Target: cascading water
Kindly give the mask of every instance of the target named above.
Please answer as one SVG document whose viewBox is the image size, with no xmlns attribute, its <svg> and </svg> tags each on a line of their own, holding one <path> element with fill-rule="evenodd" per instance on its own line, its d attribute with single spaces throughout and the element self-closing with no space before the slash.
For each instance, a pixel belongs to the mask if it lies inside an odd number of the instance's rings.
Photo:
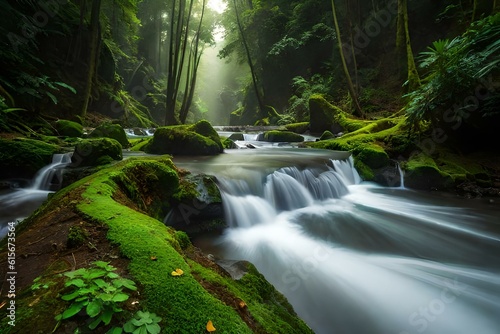
<svg viewBox="0 0 500 334">
<path fill-rule="evenodd" d="M 446 334 L 498 334 L 500 330 L 500 240 L 497 211 L 487 207 L 483 209 L 450 206 L 450 200 L 404 189 L 379 187 L 368 183 L 359 183 L 359 176 L 352 166 L 352 160 L 336 161 L 330 167 L 310 168 L 285 167 L 268 173 L 253 171 L 251 176 L 236 179 L 227 175 L 218 176 L 226 217 L 230 226 L 219 241 L 225 258 L 251 261 L 279 291 L 285 294 L 297 312 L 316 333 L 414 334 L 419 333 Z"/>
<path fill-rule="evenodd" d="M 46 200 L 49 193 L 59 189 L 62 182 L 62 169 L 71 163 L 71 157 L 72 153 L 53 155 L 52 163 L 39 170 L 36 174 L 28 188 L 14 188 L 0 193 L 0 240 L 7 234 L 7 224 L 10 222 L 17 222 L 22 220 L 28 216 L 34 211 Z"/>
</svg>

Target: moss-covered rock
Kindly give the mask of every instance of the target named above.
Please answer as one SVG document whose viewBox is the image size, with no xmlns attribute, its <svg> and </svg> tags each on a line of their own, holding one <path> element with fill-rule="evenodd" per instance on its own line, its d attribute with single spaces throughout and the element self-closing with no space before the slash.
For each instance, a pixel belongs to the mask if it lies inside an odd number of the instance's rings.
<svg viewBox="0 0 500 334">
<path fill-rule="evenodd" d="M 0 139 L 0 169 L 2 170 L 1 177 L 4 178 L 12 178 L 16 177 L 27 178 L 32 178 L 40 168 L 51 163 L 53 154 L 62 152 L 59 146 L 46 143 L 38 140 L 20 138 L 18 139 L 10 140 Z"/>
<path fill-rule="evenodd" d="M 363 127 L 366 125 L 366 121 L 352 119 L 348 118 L 345 112 L 344 112 L 339 108 L 331 104 L 320 94 L 312 94 L 309 100 L 310 120 L 310 129 L 311 133 L 322 133 L 327 130 L 335 134 L 342 132 L 349 132 L 354 131 Z"/>
<path fill-rule="evenodd" d="M 93 130 L 89 135 L 90 138 L 97 138 L 102 137 L 107 138 L 111 138 L 119 142 L 123 148 L 128 148 L 130 145 L 125 132 L 121 125 L 105 122 Z"/>
<path fill-rule="evenodd" d="M 223 146 L 217 133 L 207 121 L 201 121 L 193 125 L 171 126 L 158 128 L 149 144 L 144 147 L 144 150 L 149 153 L 156 154 L 196 155 L 215 155 L 223 152 Z"/>
<path fill-rule="evenodd" d="M 266 131 L 264 134 L 263 139 L 264 141 L 273 142 L 302 142 L 304 141 L 304 137 L 296 133 L 289 131 L 270 130 L 272 131 Z"/>
<path fill-rule="evenodd" d="M 176 172 L 170 160 L 167 159 L 158 161 L 132 161 L 129 163 L 118 172 L 111 175 L 111 178 L 130 199 L 141 209 L 146 212 L 151 216 L 160 220 L 163 220 L 169 209 L 168 201 L 172 195 L 178 190 L 179 184 L 179 180 Z"/>
<path fill-rule="evenodd" d="M 452 178 L 449 174 L 442 172 L 436 164 L 433 158 L 421 152 L 420 153 L 413 155 L 406 164 L 405 169 L 405 186 L 415 189 L 429 190 L 436 189 L 444 189 L 452 187 L 454 183 Z"/>
<path fill-rule="evenodd" d="M 309 130 L 309 122 L 302 122 L 298 123 L 293 123 L 285 125 L 285 128 L 289 131 L 296 132 L 294 133 L 302 134 Z"/>
<path fill-rule="evenodd" d="M 234 141 L 243 141 L 244 139 L 244 134 L 241 132 L 234 132 L 236 133 L 232 133 L 229 137 L 229 139 L 233 140 Z"/>
<path fill-rule="evenodd" d="M 182 177 L 180 181 L 179 189 L 173 196 L 172 209 L 165 221 L 166 224 L 178 230 L 184 231 L 191 235 L 195 235 L 204 232 L 222 231 L 227 225 L 224 219 L 224 214 L 221 195 L 219 190 L 215 182 L 215 178 L 211 176 L 202 174 L 187 174 Z"/>
<path fill-rule="evenodd" d="M 58 120 L 55 125 L 55 127 L 57 131 L 60 136 L 71 137 L 82 137 L 83 135 L 83 126 L 79 123 L 67 120 Z"/>
<path fill-rule="evenodd" d="M 119 142 L 110 138 L 98 138 L 94 139 L 86 139 L 82 140 L 76 144 L 73 156 L 72 157 L 72 167 L 95 166 L 107 164 L 115 160 L 122 160 L 122 147 Z"/>
<path fill-rule="evenodd" d="M 236 145 L 232 139 L 225 137 L 221 137 L 221 142 L 225 150 L 226 149 L 232 149 L 236 147 Z"/>
<path fill-rule="evenodd" d="M 336 137 L 333 133 L 327 130 L 326 131 L 325 130 L 321 136 L 320 136 L 319 140 L 325 140 L 332 139 Z"/>
</svg>

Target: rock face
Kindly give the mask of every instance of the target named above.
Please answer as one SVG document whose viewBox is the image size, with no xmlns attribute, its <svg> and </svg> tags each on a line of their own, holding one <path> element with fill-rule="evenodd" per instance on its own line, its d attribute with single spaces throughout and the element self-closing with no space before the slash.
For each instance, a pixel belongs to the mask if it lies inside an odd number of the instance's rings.
<svg viewBox="0 0 500 334">
<path fill-rule="evenodd" d="M 55 127 L 60 136 L 71 137 L 82 137 L 83 135 L 83 126 L 80 124 L 72 121 L 66 120 L 58 120 L 55 125 Z"/>
<path fill-rule="evenodd" d="M 332 105 L 325 100 L 321 95 L 316 94 L 311 96 L 309 100 L 310 120 L 310 129 L 311 133 L 316 133 L 320 134 L 327 130 L 335 134 L 345 131 L 342 127 L 337 121 L 338 116 L 343 112 L 337 107 Z"/>
<path fill-rule="evenodd" d="M 208 121 L 201 121 L 193 125 L 170 126 L 158 128 L 150 142 L 144 149 L 147 153 L 160 154 L 193 155 L 216 155 L 223 152 L 223 146 L 217 133 Z"/>
<path fill-rule="evenodd" d="M 89 135 L 90 138 L 97 138 L 102 137 L 107 138 L 111 138 L 119 142 L 123 148 L 128 148 L 130 145 L 125 132 L 123 128 L 118 124 L 107 123 L 103 123 L 94 130 Z"/>
<path fill-rule="evenodd" d="M 122 160 L 122 147 L 118 141 L 110 138 L 98 138 L 94 139 L 89 139 L 83 140 L 76 144 L 73 156 L 72 157 L 72 167 L 95 166 L 107 164 L 114 160 Z"/>
<path fill-rule="evenodd" d="M 60 147 L 55 145 L 45 143 L 41 141 L 29 139 L 22 139 L 8 140 L 0 139 L 0 160 L 1 178 L 12 178 L 16 177 L 27 178 L 32 178 L 36 173 L 40 169 L 51 162 L 53 154 L 57 153 L 61 153 Z"/>
<path fill-rule="evenodd" d="M 166 225 L 171 226 L 177 230 L 183 231 L 191 235 L 195 235 L 204 232 L 222 231 L 227 225 L 224 219 L 224 214 L 220 192 L 215 182 L 215 177 L 201 174 L 189 175 L 183 177 L 180 183 L 180 191 L 174 196 L 176 203 L 172 205 L 172 209 L 164 221 Z"/>
</svg>

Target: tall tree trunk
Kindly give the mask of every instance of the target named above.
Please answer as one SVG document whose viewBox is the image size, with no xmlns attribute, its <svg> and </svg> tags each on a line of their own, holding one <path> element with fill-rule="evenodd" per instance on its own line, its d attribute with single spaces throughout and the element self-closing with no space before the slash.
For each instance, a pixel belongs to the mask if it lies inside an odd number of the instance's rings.
<svg viewBox="0 0 500 334">
<path fill-rule="evenodd" d="M 186 120 L 188 113 L 193 101 L 197 78 L 197 73 L 199 66 L 201 58 L 202 52 L 199 48 L 201 31 L 202 29 L 202 24 L 204 16 L 206 4 L 206 0 L 203 0 L 202 5 L 202 10 L 197 30 L 196 36 L 192 43 L 191 50 L 189 57 L 188 72 L 186 76 L 186 81 L 183 101 L 180 113 L 180 121 L 184 124 Z"/>
<path fill-rule="evenodd" d="M 156 54 L 155 55 L 156 59 L 154 63 L 155 63 L 155 69 L 157 74 L 161 73 L 161 44 L 162 22 L 162 15 L 161 17 L 162 12 L 159 10 L 156 15 L 155 18 L 155 32 L 156 36 L 155 47 Z"/>
<path fill-rule="evenodd" d="M 408 84 L 408 90 L 412 91 L 419 87 L 421 83 L 417 69 L 414 60 L 409 31 L 409 22 L 407 6 L 407 0 L 399 0 L 399 3 L 402 7 L 404 25 L 405 37 L 405 41 L 407 57 Z"/>
<path fill-rule="evenodd" d="M 351 50 L 351 56 L 353 60 L 354 80 L 354 85 L 356 93 L 357 94 L 359 94 L 359 88 L 358 71 L 357 66 L 358 68 L 354 42 L 354 36 L 352 27 L 353 27 L 352 19 L 351 14 L 351 7 L 350 2 L 351 1 L 347 0 L 347 12 L 349 28 L 349 35 Z"/>
<path fill-rule="evenodd" d="M 176 35 L 173 33 L 178 29 L 175 29 L 175 13 L 177 0 L 172 0 L 172 6 L 169 33 L 169 46 L 167 64 L 167 79 L 166 98 L 166 102 L 165 125 L 171 125 L 176 123 L 175 114 L 176 94 L 175 96 L 174 84 L 176 80 L 175 76 L 176 72 L 176 63 L 175 59 L 176 51 L 177 47 L 175 43 Z"/>
<path fill-rule="evenodd" d="M 497 11 L 497 0 L 493 0 L 492 9 L 492 14 L 495 14 Z"/>
<path fill-rule="evenodd" d="M 248 44 L 246 40 L 239 14 L 236 1 L 237 0 L 233 0 L 233 3 L 235 10 L 237 22 L 238 27 L 246 55 L 248 64 L 250 68 L 252 79 L 253 85 L 255 92 L 258 104 L 260 115 L 264 115 L 265 105 L 264 107 L 263 99 L 260 92 L 258 82 L 256 71 L 253 64 Z"/>
<path fill-rule="evenodd" d="M 359 103 L 355 88 L 354 87 L 347 65 L 343 52 L 341 36 L 335 8 L 334 0 L 331 0 L 331 4 L 336 33 L 338 45 L 339 52 L 344 72 L 347 82 L 349 91 L 355 107 L 355 114 L 361 117 L 364 117 L 364 114 Z"/>
<path fill-rule="evenodd" d="M 100 47 L 101 40 L 100 31 L 100 14 L 101 0 L 94 0 L 92 4 L 90 26 L 90 39 L 87 74 L 83 96 L 83 103 L 81 107 L 80 114 L 81 117 L 85 117 L 91 95 L 92 88 L 93 82 L 97 75 L 96 76 Z"/>
</svg>

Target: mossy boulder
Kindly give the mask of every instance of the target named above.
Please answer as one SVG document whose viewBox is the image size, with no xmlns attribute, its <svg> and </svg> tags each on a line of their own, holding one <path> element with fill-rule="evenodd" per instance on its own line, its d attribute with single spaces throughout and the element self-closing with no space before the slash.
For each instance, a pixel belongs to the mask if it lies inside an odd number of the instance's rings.
<svg viewBox="0 0 500 334">
<path fill-rule="evenodd" d="M 296 133 L 289 131 L 270 130 L 272 131 L 266 131 L 264 134 L 263 139 L 264 141 L 273 142 L 302 142 L 304 141 L 304 137 Z"/>
<path fill-rule="evenodd" d="M 229 137 L 229 139 L 233 140 L 234 141 L 243 141 L 244 139 L 244 134 L 240 132 L 234 132 L 236 133 L 232 133 Z"/>
<path fill-rule="evenodd" d="M 320 140 L 325 140 L 332 139 L 336 137 L 333 133 L 327 130 L 323 132 L 319 139 Z"/>
<path fill-rule="evenodd" d="M 179 181 L 176 171 L 170 160 L 166 159 L 158 161 L 132 161 L 125 166 L 118 172 L 113 174 L 111 178 L 130 199 L 141 209 L 146 212 L 151 216 L 160 220 L 163 220 L 169 209 L 168 201 L 173 194 L 178 191 Z"/>
<path fill-rule="evenodd" d="M 57 131 L 60 136 L 71 137 L 82 137 L 83 135 L 83 126 L 79 123 L 67 120 L 58 120 L 55 125 L 55 127 Z"/>
<path fill-rule="evenodd" d="M 310 132 L 320 134 L 327 130 L 332 132 L 333 134 L 337 134 L 341 132 L 349 132 L 358 130 L 366 125 L 366 121 L 348 118 L 346 113 L 339 108 L 331 104 L 320 94 L 312 94 L 309 100 L 310 120 Z"/>
<path fill-rule="evenodd" d="M 97 166 L 106 164 L 116 160 L 122 160 L 122 147 L 118 141 L 110 138 L 98 138 L 94 139 L 86 139 L 82 140 L 76 144 L 73 156 L 72 157 L 72 167 Z"/>
<path fill-rule="evenodd" d="M 201 121 L 193 125 L 172 126 L 162 127 L 157 129 L 152 139 L 148 145 L 144 146 L 144 150 L 148 153 L 157 154 L 196 155 L 216 155 L 223 152 L 223 146 L 217 133 L 207 121 Z"/>
<path fill-rule="evenodd" d="M 302 134 L 309 130 L 309 122 L 301 122 L 297 123 L 293 123 L 285 125 L 285 128 L 289 131 L 296 132 L 294 133 Z"/>
<path fill-rule="evenodd" d="M 89 138 L 100 138 L 102 137 L 107 138 L 111 138 L 119 142 L 123 148 L 128 148 L 130 145 L 125 132 L 121 125 L 105 122 L 96 128 L 89 134 Z"/>
<path fill-rule="evenodd" d="M 406 164 L 405 169 L 405 186 L 415 189 L 428 190 L 440 190 L 449 188 L 454 185 L 453 179 L 449 174 L 442 172 L 436 164 L 433 158 L 424 153 L 420 152 L 412 156 Z"/>
<path fill-rule="evenodd" d="M 227 226 L 225 221 L 221 195 L 213 176 L 201 174 L 189 174 L 183 176 L 180 181 L 179 189 L 172 197 L 174 201 L 172 205 L 172 209 L 164 222 L 177 230 L 181 230 L 186 232 L 190 235 L 196 235 L 207 232 L 222 232 Z"/>
<path fill-rule="evenodd" d="M 51 163 L 53 154 L 62 152 L 61 148 L 56 145 L 46 143 L 38 140 L 20 138 L 18 139 L 10 140 L 0 139 L 0 168 L 2 171 L 1 178 L 12 178 L 16 177 L 25 178 L 32 178 L 40 168 Z"/>
</svg>

